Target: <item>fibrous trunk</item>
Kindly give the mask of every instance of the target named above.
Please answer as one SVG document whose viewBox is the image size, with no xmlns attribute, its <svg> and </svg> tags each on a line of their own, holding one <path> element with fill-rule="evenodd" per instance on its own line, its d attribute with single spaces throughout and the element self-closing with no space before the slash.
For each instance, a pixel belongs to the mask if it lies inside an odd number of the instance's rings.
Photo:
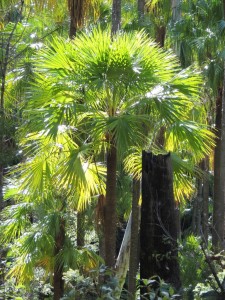
<svg viewBox="0 0 225 300">
<path fill-rule="evenodd" d="M 112 31 L 111 29 L 112 35 L 116 33 L 119 29 L 120 31 L 121 25 L 121 0 L 113 0 L 112 9 Z"/>
<path fill-rule="evenodd" d="M 142 200 L 141 213 L 140 236 L 140 274 L 141 278 L 149 278 L 155 275 L 157 275 L 165 281 L 173 285 L 176 289 L 180 288 L 181 283 L 180 283 L 178 259 L 177 238 L 178 237 L 177 230 L 176 209 L 173 192 L 173 179 L 170 154 L 157 156 L 143 151 L 142 162 Z M 142 294 L 146 292 L 145 288 L 142 289 Z"/>
<path fill-rule="evenodd" d="M 80 211 L 78 211 L 77 214 L 77 247 L 82 248 L 84 246 L 85 242 L 85 232 L 84 228 L 85 224 L 85 213 Z"/>
<path fill-rule="evenodd" d="M 106 198 L 105 209 L 104 224 L 105 246 L 105 262 L 106 266 L 110 267 L 114 267 L 115 263 L 116 238 L 116 172 L 117 156 L 117 152 L 115 147 L 112 143 L 110 147 L 107 151 L 107 165 L 106 188 Z"/>
<path fill-rule="evenodd" d="M 70 38 L 72 38 L 76 36 L 76 32 L 78 27 L 81 26 L 84 18 L 84 9 L 85 5 L 84 4 L 85 0 L 68 0 L 68 6 L 70 17 L 70 25 L 69 34 Z"/>
<path fill-rule="evenodd" d="M 209 226 L 208 227 L 209 211 L 209 170 L 209 157 L 206 157 L 203 162 L 203 165 L 205 173 L 206 173 L 203 179 L 203 205 L 202 224 L 202 233 L 204 242 L 207 247 L 208 242 Z"/>
<path fill-rule="evenodd" d="M 224 159 L 224 153 L 222 150 L 225 145 L 223 145 L 225 141 L 222 144 L 222 130 L 225 131 L 225 127 L 222 129 L 222 119 L 225 118 L 225 111 L 221 112 L 225 108 L 224 97 L 224 86 L 223 89 L 218 89 L 218 94 L 216 104 L 216 146 L 214 152 L 214 190 L 213 213 L 213 221 L 212 242 L 215 250 L 221 251 L 224 234 L 224 176 L 222 179 L 222 162 Z M 223 135 L 225 134 L 223 131 Z"/>
<path fill-rule="evenodd" d="M 137 4 L 138 8 L 138 22 L 139 26 L 142 26 L 144 21 L 144 14 L 145 4 L 145 0 L 138 0 L 138 6 Z"/>
<path fill-rule="evenodd" d="M 201 216 L 202 218 L 203 200 L 203 182 L 202 178 L 198 178 L 197 181 L 197 195 L 193 202 L 193 209 L 192 228 L 192 232 L 196 235 L 200 236 L 201 234 L 201 227 L 202 221 Z"/>
<path fill-rule="evenodd" d="M 56 234 L 55 241 L 55 248 L 54 255 L 55 259 L 54 270 L 53 282 L 54 294 L 53 299 L 55 300 L 59 300 L 63 297 L 64 291 L 63 269 L 63 265 L 57 262 L 57 257 L 62 249 L 64 245 L 65 241 L 65 221 L 64 219 L 60 219 L 60 225 L 58 233 Z"/>
</svg>

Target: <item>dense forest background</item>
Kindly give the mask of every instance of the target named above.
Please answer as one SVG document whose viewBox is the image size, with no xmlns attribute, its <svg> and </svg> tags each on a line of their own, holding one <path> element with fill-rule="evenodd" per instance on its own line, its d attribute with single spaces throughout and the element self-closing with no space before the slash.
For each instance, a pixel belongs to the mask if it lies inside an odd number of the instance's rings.
<svg viewBox="0 0 225 300">
<path fill-rule="evenodd" d="M 115 299 L 225 299 L 224 251 L 225 247 L 225 127 L 225 1 L 211 0 L 107 0 L 0 0 L 0 292 L 0 299 L 82 299 L 86 300 Z"/>
</svg>

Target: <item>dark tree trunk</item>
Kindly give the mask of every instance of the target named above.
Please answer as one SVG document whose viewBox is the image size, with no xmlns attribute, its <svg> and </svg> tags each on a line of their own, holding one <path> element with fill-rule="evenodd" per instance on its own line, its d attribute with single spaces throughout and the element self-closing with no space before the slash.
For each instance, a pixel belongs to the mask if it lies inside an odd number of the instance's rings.
<svg viewBox="0 0 225 300">
<path fill-rule="evenodd" d="M 69 34 L 70 39 L 74 39 L 72 38 L 76 37 L 77 28 L 76 27 L 71 17 L 70 21 Z"/>
<path fill-rule="evenodd" d="M 85 228 L 84 230 L 85 222 L 85 213 L 83 212 L 78 211 L 77 214 L 77 247 L 81 248 L 84 247 L 85 241 Z"/>
<path fill-rule="evenodd" d="M 144 14 L 145 4 L 145 0 L 138 0 L 138 5 L 137 3 L 138 9 L 138 22 L 139 26 L 142 26 L 144 22 Z"/>
<path fill-rule="evenodd" d="M 203 205 L 202 224 L 202 233 L 204 242 L 207 247 L 208 243 L 208 239 L 209 229 L 208 225 L 209 213 L 209 173 L 209 157 L 206 157 L 203 162 L 203 164 L 204 170 L 206 174 L 203 179 Z"/>
<path fill-rule="evenodd" d="M 1 163 L 1 157 L 2 153 L 1 148 L 0 146 L 0 152 L 1 150 L 0 157 L 0 211 L 2 210 L 4 206 L 3 205 L 3 167 Z"/>
<path fill-rule="evenodd" d="M 63 269 L 63 265 L 59 264 L 56 262 L 57 258 L 56 258 L 58 254 L 59 254 L 63 247 L 65 242 L 65 221 L 66 220 L 62 219 L 60 221 L 60 226 L 59 231 L 56 236 L 55 239 L 55 249 L 54 254 L 55 260 L 54 269 L 53 284 L 54 292 L 53 299 L 55 300 L 59 300 L 63 297 L 64 291 Z"/>
<path fill-rule="evenodd" d="M 113 0 L 112 9 L 112 31 L 111 29 L 112 35 L 116 33 L 119 29 L 120 31 L 121 25 L 121 0 Z"/>
<path fill-rule="evenodd" d="M 142 162 L 142 199 L 141 214 L 140 237 L 140 274 L 141 278 L 149 278 L 154 275 L 158 275 L 162 279 L 171 284 L 177 289 L 179 289 L 181 285 L 179 273 L 177 239 L 177 230 L 176 209 L 173 192 L 173 180 L 170 154 L 166 155 L 160 155 L 156 156 L 151 153 L 143 151 Z M 147 292 L 143 288 L 142 293 Z"/>
<path fill-rule="evenodd" d="M 203 181 L 200 177 L 198 180 L 197 178 L 197 195 L 193 202 L 193 210 L 192 227 L 192 231 L 195 235 L 200 236 L 201 234 L 201 228 L 202 220 L 201 220 L 203 205 Z"/>
<path fill-rule="evenodd" d="M 75 37 L 76 36 L 77 28 L 82 25 L 82 24 L 84 17 L 84 0 L 68 0 L 68 6 L 70 18 L 70 25 L 69 32 L 69 36 L 71 39 Z"/>
<path fill-rule="evenodd" d="M 221 185 L 221 167 L 222 169 L 221 160 L 221 137 L 222 115 L 222 106 L 223 90 L 218 88 L 218 94 L 216 104 L 216 118 L 215 122 L 216 146 L 214 152 L 214 185 L 213 208 L 213 220 L 212 243 L 216 251 L 222 249 L 222 242 L 224 235 L 224 221 L 224 204 L 223 189 Z"/>
<path fill-rule="evenodd" d="M 115 264 L 116 237 L 116 175 L 117 155 L 117 151 L 114 145 L 111 145 L 107 152 L 107 166 L 106 189 L 106 193 L 105 214 L 104 219 L 105 251 L 105 262 L 106 266 L 113 268 Z"/>
<path fill-rule="evenodd" d="M 128 282 L 128 286 L 129 298 L 130 300 L 134 300 L 137 298 L 135 297 L 136 291 L 136 276 L 138 268 L 139 262 L 138 254 L 139 242 L 139 219 L 140 211 L 138 203 L 140 196 L 140 181 L 135 179 L 133 179 L 133 185 L 132 206 L 132 210 L 131 229 L 131 233 L 130 254 L 129 265 Z"/>
<path fill-rule="evenodd" d="M 165 26 L 159 26 L 161 27 L 157 27 L 156 30 L 156 37 L 155 39 L 157 43 L 158 43 L 160 47 L 164 47 L 165 40 L 166 30 Z"/>
</svg>

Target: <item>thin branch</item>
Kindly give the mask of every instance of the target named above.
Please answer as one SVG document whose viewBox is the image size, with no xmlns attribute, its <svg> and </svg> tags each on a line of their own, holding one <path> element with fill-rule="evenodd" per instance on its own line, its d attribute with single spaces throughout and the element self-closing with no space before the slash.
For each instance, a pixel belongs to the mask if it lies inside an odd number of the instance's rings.
<svg viewBox="0 0 225 300">
<path fill-rule="evenodd" d="M 225 290 L 218 277 L 214 267 L 211 261 L 206 253 L 206 252 L 203 246 L 203 243 L 200 243 L 201 248 L 203 253 L 205 257 L 205 259 L 211 271 L 213 276 L 214 276 L 215 280 L 217 283 L 217 284 L 221 291 L 222 295 L 225 295 Z"/>
</svg>

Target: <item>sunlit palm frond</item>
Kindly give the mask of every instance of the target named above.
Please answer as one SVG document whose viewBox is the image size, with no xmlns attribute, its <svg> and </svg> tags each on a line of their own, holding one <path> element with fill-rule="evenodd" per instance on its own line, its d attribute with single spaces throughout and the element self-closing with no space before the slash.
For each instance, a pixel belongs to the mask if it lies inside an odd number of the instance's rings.
<svg viewBox="0 0 225 300">
<path fill-rule="evenodd" d="M 197 161 L 203 158 L 211 152 L 214 145 L 214 138 L 215 138 L 213 133 L 207 129 L 207 126 L 203 125 L 201 126 L 191 121 L 178 121 L 168 128 L 166 144 L 166 149 L 169 151 L 173 151 L 177 149 L 189 152 L 194 154 L 193 158 Z"/>
<path fill-rule="evenodd" d="M 17 258 L 15 262 L 13 267 L 10 270 L 7 275 L 7 277 L 14 277 L 18 283 L 26 283 L 30 282 L 33 278 L 34 277 L 34 273 L 35 267 L 31 258 L 29 255 L 24 254 Z"/>
<path fill-rule="evenodd" d="M 8 276 L 16 278 L 17 282 L 24 283 L 30 282 L 33 278 L 35 270 L 35 267 L 40 266 L 43 261 L 43 257 L 47 254 L 50 258 L 53 253 L 54 241 L 53 236 L 49 235 L 44 231 L 40 231 L 37 224 L 31 231 L 26 233 L 16 242 L 20 245 L 19 250 L 18 256 L 13 265 L 10 269 L 7 275 Z M 17 245 L 15 243 L 15 248 Z"/>
<path fill-rule="evenodd" d="M 8 243 L 15 239 L 19 237 L 24 233 L 25 229 L 29 227 L 31 223 L 30 218 L 32 214 L 33 210 L 33 208 L 31 204 L 27 203 L 19 203 L 5 208 L 2 212 L 2 222 L 0 228 L 0 232 L 2 232 L 0 239 L 1 243 Z"/>
<path fill-rule="evenodd" d="M 174 188 L 174 192 L 175 200 L 181 203 L 185 203 L 186 199 L 190 199 L 193 194 L 195 191 L 194 176 L 200 177 L 204 176 L 203 172 L 198 168 L 196 167 L 195 163 L 192 159 L 192 157 L 183 159 L 177 154 L 173 151 L 171 154 L 172 165 L 173 171 L 173 175 L 174 183 L 173 181 Z"/>
<path fill-rule="evenodd" d="M 123 115 L 115 117 L 109 118 L 107 124 L 108 122 L 106 129 L 107 130 L 112 133 L 113 136 L 115 140 L 117 146 L 118 154 L 122 157 L 125 153 L 128 148 L 133 145 L 134 146 L 142 145 L 144 144 L 146 140 L 146 136 L 143 128 L 145 123 L 147 124 L 148 122 L 149 121 L 146 117 L 146 120 L 143 116 L 133 115 L 127 115 L 123 114 Z"/>
<path fill-rule="evenodd" d="M 47 70 L 52 73 L 58 76 L 59 78 L 67 75 L 72 71 L 75 69 L 74 63 L 76 60 L 75 58 L 77 53 L 76 52 L 73 46 L 69 41 L 65 42 L 65 40 L 61 38 L 57 37 L 59 38 L 53 38 L 49 46 L 45 46 L 45 48 L 41 49 L 38 54 L 39 60 L 35 61 L 35 65 L 39 70 L 43 70 L 43 71 Z"/>
<path fill-rule="evenodd" d="M 88 155 L 92 155 L 92 149 L 87 144 L 77 149 L 71 150 L 67 157 L 64 158 L 60 163 L 58 167 L 57 173 L 60 179 L 63 189 L 68 191 L 68 195 L 76 194 L 77 207 L 79 211 L 81 209 L 90 201 L 92 196 L 104 193 L 105 189 L 105 173 L 106 171 L 104 166 L 100 164 L 93 161 L 88 160 Z"/>
<path fill-rule="evenodd" d="M 82 270 L 82 272 L 87 272 L 98 267 L 100 263 L 103 263 L 103 259 L 99 256 L 93 251 L 87 248 L 79 249 L 74 248 L 74 245 L 68 240 L 67 240 L 63 248 L 58 254 L 55 258 L 55 264 L 59 267 L 64 267 L 65 270 L 71 268 L 77 269 L 78 268 Z"/>
<path fill-rule="evenodd" d="M 125 171 L 129 174 L 131 174 L 133 178 L 140 179 L 141 179 L 142 167 L 142 148 L 134 147 L 132 147 L 129 152 L 129 153 L 124 160 L 124 165 Z"/>
</svg>

